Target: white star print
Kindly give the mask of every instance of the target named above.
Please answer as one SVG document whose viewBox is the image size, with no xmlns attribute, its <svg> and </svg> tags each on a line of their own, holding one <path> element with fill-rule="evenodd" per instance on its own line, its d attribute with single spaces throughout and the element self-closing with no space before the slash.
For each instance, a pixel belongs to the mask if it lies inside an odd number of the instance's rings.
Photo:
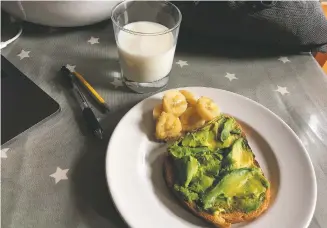
<svg viewBox="0 0 327 228">
<path fill-rule="evenodd" d="M 122 86 L 123 86 L 122 81 L 120 79 L 116 78 L 114 78 L 114 81 L 110 82 L 113 86 L 114 85 L 115 88 Z"/>
<path fill-rule="evenodd" d="M 55 184 L 56 184 L 61 180 L 66 180 L 68 179 L 67 174 L 67 173 L 69 169 L 63 169 L 63 170 L 59 167 L 57 167 L 56 172 L 50 175 L 49 176 L 54 178 L 55 180 Z"/>
<path fill-rule="evenodd" d="M 96 38 L 92 36 L 88 41 L 91 45 L 98 43 L 99 43 L 99 38 Z"/>
<path fill-rule="evenodd" d="M 76 65 L 72 65 L 66 64 L 66 68 L 70 70 L 71 72 L 75 72 L 75 69 Z"/>
<path fill-rule="evenodd" d="M 7 150 L 8 152 L 9 148 L 4 148 L 2 149 L 1 150 L 1 158 L 7 158 Z"/>
<path fill-rule="evenodd" d="M 121 77 L 121 73 L 120 73 L 116 71 L 113 71 L 108 74 L 113 78 L 120 78 Z"/>
<path fill-rule="evenodd" d="M 291 61 L 286 57 L 280 57 L 278 60 L 284 63 L 289 62 Z"/>
<path fill-rule="evenodd" d="M 290 93 L 287 91 L 287 87 L 276 86 L 279 87 L 274 91 L 276 91 L 282 94 L 283 95 Z"/>
<path fill-rule="evenodd" d="M 235 75 L 236 74 L 232 74 L 227 72 L 226 73 L 225 77 L 229 79 L 230 81 L 238 79 Z"/>
<path fill-rule="evenodd" d="M 179 65 L 180 65 L 181 68 L 183 68 L 183 67 L 188 65 L 187 61 L 179 60 L 179 61 L 175 63 Z"/>
<path fill-rule="evenodd" d="M 27 51 L 23 50 L 19 53 L 21 54 L 16 55 L 20 57 L 20 60 L 22 60 L 22 59 L 30 57 L 29 55 L 30 51 Z"/>
<path fill-rule="evenodd" d="M 124 83 L 128 86 L 134 87 L 138 87 L 140 86 L 138 85 L 142 83 L 133 82 L 125 81 Z"/>
</svg>

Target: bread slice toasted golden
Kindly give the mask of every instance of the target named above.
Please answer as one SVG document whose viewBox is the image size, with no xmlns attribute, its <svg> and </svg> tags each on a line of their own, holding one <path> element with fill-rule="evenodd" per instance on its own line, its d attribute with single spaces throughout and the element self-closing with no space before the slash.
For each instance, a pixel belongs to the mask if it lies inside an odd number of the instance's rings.
<svg viewBox="0 0 327 228">
<path fill-rule="evenodd" d="M 163 169 L 165 181 L 168 187 L 174 194 L 177 199 L 187 208 L 196 215 L 202 218 L 208 222 L 211 223 L 217 227 L 222 228 L 229 228 L 233 224 L 243 222 L 247 222 L 253 220 L 258 217 L 265 212 L 269 205 L 270 201 L 270 185 L 267 189 L 265 193 L 265 199 L 257 209 L 248 213 L 245 213 L 241 211 L 234 211 L 231 213 L 226 213 L 220 212 L 211 213 L 204 211 L 198 210 L 194 202 L 190 201 L 186 201 L 178 194 L 174 190 L 174 183 L 176 183 L 173 164 L 173 159 L 168 153 L 164 160 Z M 258 162 L 254 159 L 254 165 L 259 168 L 261 167 Z M 243 129 L 240 136 L 246 138 Z M 241 130 L 241 125 L 240 127 L 238 122 L 237 125 Z"/>
</svg>

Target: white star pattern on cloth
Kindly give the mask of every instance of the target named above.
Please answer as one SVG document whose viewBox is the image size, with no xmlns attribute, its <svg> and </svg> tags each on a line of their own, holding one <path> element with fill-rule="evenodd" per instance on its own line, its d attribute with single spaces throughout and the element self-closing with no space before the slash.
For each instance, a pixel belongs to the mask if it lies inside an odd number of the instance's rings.
<svg viewBox="0 0 327 228">
<path fill-rule="evenodd" d="M 287 91 L 287 87 L 276 86 L 279 87 L 274 91 L 276 91 L 282 94 L 283 95 L 290 93 Z"/>
<path fill-rule="evenodd" d="M 114 81 L 110 82 L 113 86 L 114 85 L 115 88 L 122 86 L 123 86 L 122 81 L 120 79 L 116 78 L 114 78 Z"/>
<path fill-rule="evenodd" d="M 113 71 L 108 74 L 113 78 L 121 78 L 121 73 L 120 73 L 116 71 Z"/>
<path fill-rule="evenodd" d="M 1 150 L 1 158 L 7 158 L 7 150 L 8 152 L 9 148 L 4 148 L 2 149 Z"/>
<path fill-rule="evenodd" d="M 51 178 L 52 176 L 55 180 L 55 184 L 56 184 L 61 180 L 66 180 L 68 179 L 67 174 L 67 173 L 69 169 L 65 169 L 63 170 L 59 167 L 57 167 L 56 172 L 50 175 Z"/>
<path fill-rule="evenodd" d="M 20 57 L 20 60 L 22 60 L 22 59 L 30 57 L 29 55 L 30 51 L 27 51 L 23 50 L 19 53 L 21 54 L 16 55 Z"/>
<path fill-rule="evenodd" d="M 179 60 L 179 61 L 175 63 L 179 65 L 180 65 L 181 68 L 183 68 L 183 67 L 188 65 L 187 61 Z"/>
<path fill-rule="evenodd" d="M 131 82 L 125 81 L 125 84 L 129 86 L 132 86 L 139 87 L 139 83 L 133 82 Z"/>
<path fill-rule="evenodd" d="M 99 43 L 99 38 L 96 38 L 92 36 L 88 41 L 91 45 L 98 43 Z"/>
<path fill-rule="evenodd" d="M 235 77 L 235 74 L 233 74 L 226 72 L 226 73 L 225 77 L 229 79 L 230 81 L 238 79 L 239 78 Z"/>
<path fill-rule="evenodd" d="M 278 60 L 284 63 L 289 62 L 291 61 L 286 57 L 280 57 Z"/>
<path fill-rule="evenodd" d="M 66 68 L 70 70 L 71 72 L 75 72 L 75 69 L 76 65 L 72 65 L 66 64 Z"/>
</svg>

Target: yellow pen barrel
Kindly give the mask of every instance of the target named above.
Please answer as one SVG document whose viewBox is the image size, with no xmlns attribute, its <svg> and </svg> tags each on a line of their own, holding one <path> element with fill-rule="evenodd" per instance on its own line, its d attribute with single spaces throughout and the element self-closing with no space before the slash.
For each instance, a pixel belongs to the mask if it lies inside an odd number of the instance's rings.
<svg viewBox="0 0 327 228">
<path fill-rule="evenodd" d="M 74 72 L 75 75 L 79 80 L 87 89 L 93 96 L 93 97 L 97 99 L 99 103 L 105 104 L 105 101 L 95 90 L 83 77 L 83 76 L 76 72 Z"/>
</svg>

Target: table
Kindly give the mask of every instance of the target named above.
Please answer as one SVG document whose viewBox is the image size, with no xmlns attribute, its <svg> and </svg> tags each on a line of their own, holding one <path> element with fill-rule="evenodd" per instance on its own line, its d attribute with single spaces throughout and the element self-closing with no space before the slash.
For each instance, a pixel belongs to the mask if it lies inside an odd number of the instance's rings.
<svg viewBox="0 0 327 228">
<path fill-rule="evenodd" d="M 119 67 L 112 26 L 108 21 L 97 25 L 80 28 L 60 29 L 24 24 L 24 31 L 21 37 L 2 51 L 3 55 L 60 104 L 62 111 L 46 122 L 28 131 L 12 142 L 3 146 L 1 152 L 2 228 L 30 227 L 37 228 L 51 227 L 72 228 L 109 227 L 118 228 L 127 227 L 116 210 L 110 197 L 105 177 L 105 157 L 107 144 L 111 133 L 122 116 L 135 104 L 151 94 L 135 94 L 123 87 L 119 77 Z M 299 136 L 309 153 L 316 172 L 318 188 L 318 199 L 315 214 L 309 228 L 320 228 L 327 227 L 327 78 L 310 53 L 283 56 L 277 55 L 261 54 L 255 50 L 251 55 L 235 49 L 213 53 L 214 47 L 205 48 L 202 42 L 191 47 L 187 41 L 179 40 L 177 51 L 168 88 L 187 86 L 206 86 L 228 90 L 250 98 L 264 105 L 283 119 Z M 64 85 L 58 74 L 60 67 L 67 64 L 71 68 L 83 74 L 86 78 L 106 100 L 112 109 L 112 113 L 105 115 L 97 112 L 106 134 L 105 139 L 101 141 L 91 136 L 85 128 L 80 110 L 72 95 Z"/>
</svg>

